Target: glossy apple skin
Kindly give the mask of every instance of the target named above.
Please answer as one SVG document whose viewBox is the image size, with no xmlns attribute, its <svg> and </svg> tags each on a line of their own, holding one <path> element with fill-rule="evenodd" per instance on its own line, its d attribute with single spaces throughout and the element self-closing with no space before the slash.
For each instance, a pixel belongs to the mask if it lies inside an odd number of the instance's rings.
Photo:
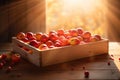
<svg viewBox="0 0 120 80">
<path fill-rule="evenodd" d="M 86 71 L 84 73 L 85 78 L 88 78 L 89 77 L 89 73 L 90 72 Z"/>
<path fill-rule="evenodd" d="M 37 48 L 40 46 L 41 42 L 38 42 L 37 40 L 33 40 L 29 43 L 32 47 L 33 46 Z"/>
<path fill-rule="evenodd" d="M 34 33 L 30 32 L 28 32 L 27 31 L 26 36 L 28 39 L 29 40 L 36 40 L 35 35 L 34 37 Z"/>
<path fill-rule="evenodd" d="M 77 37 L 74 37 L 69 39 L 69 44 L 72 45 L 77 45 L 81 42 L 80 41 Z"/>
<path fill-rule="evenodd" d="M 95 37 L 93 36 L 91 37 L 90 38 L 90 42 L 95 42 L 99 40 Z"/>
<path fill-rule="evenodd" d="M 0 69 L 2 69 L 4 65 L 1 61 L 0 65 Z"/>
<path fill-rule="evenodd" d="M 95 39 L 96 37 L 98 41 L 103 39 L 101 37 L 101 36 L 96 34 L 95 36 L 94 34 Z"/>
<path fill-rule="evenodd" d="M 83 37 L 81 36 L 77 36 L 77 38 L 81 41 L 83 41 Z"/>
<path fill-rule="evenodd" d="M 47 34 L 43 34 L 41 37 L 41 40 L 40 41 L 44 43 L 48 41 L 49 40 L 49 36 Z"/>
<path fill-rule="evenodd" d="M 41 40 L 41 36 L 44 34 L 41 32 L 39 32 L 35 34 L 36 40 L 39 41 Z"/>
<path fill-rule="evenodd" d="M 7 56 L 6 54 L 2 54 L 0 57 L 3 61 L 4 60 L 8 57 Z"/>
<path fill-rule="evenodd" d="M 63 36 L 65 32 L 64 29 L 61 29 L 57 30 L 58 37 L 59 36 Z"/>
<path fill-rule="evenodd" d="M 91 33 L 87 31 L 83 33 L 82 36 L 84 39 L 87 39 L 91 37 Z"/>
<path fill-rule="evenodd" d="M 61 47 L 61 42 L 55 42 L 54 46 L 57 47 Z"/>
<path fill-rule="evenodd" d="M 77 28 L 77 31 L 79 35 L 83 34 L 83 29 L 81 28 Z"/>
<path fill-rule="evenodd" d="M 21 56 L 18 54 L 13 54 L 11 57 L 13 63 L 17 63 L 21 61 L 20 60 Z"/>
<path fill-rule="evenodd" d="M 17 37 L 17 39 L 21 40 L 25 38 L 26 38 L 26 36 L 24 32 L 19 32 L 16 37 Z"/>
<path fill-rule="evenodd" d="M 54 46 L 54 43 L 50 40 L 49 39 L 46 43 L 47 46 L 49 47 Z"/>
<path fill-rule="evenodd" d="M 65 39 L 61 41 L 61 45 L 63 46 L 67 46 L 70 45 L 69 41 L 68 40 L 70 39 Z"/>
<path fill-rule="evenodd" d="M 48 35 L 50 36 L 52 34 L 56 34 L 57 36 L 57 32 L 55 30 L 51 30 L 53 31 L 50 31 Z"/>
<path fill-rule="evenodd" d="M 49 35 L 49 39 L 54 42 L 58 39 L 58 35 L 54 33 L 52 33 Z"/>
<path fill-rule="evenodd" d="M 78 35 L 78 33 L 76 29 L 73 29 L 69 30 L 70 35 L 73 37 L 79 36 Z"/>
<path fill-rule="evenodd" d="M 43 43 L 43 45 L 42 43 L 39 47 L 40 50 L 47 50 L 48 48 L 48 46 L 47 45 Z"/>
<path fill-rule="evenodd" d="M 21 39 L 21 40 L 26 43 L 30 42 L 29 41 L 27 37 L 23 39 Z"/>
<path fill-rule="evenodd" d="M 72 37 L 70 33 L 68 32 L 70 31 L 65 31 L 64 36 L 64 37 L 68 39 Z"/>
</svg>

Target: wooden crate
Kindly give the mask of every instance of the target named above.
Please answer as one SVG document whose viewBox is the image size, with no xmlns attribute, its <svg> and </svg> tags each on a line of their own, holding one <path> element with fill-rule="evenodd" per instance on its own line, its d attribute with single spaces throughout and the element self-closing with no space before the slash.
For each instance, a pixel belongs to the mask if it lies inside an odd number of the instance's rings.
<svg viewBox="0 0 120 80">
<path fill-rule="evenodd" d="M 22 57 L 28 60 L 32 63 L 36 65 L 37 66 L 43 67 L 45 66 L 61 63 L 74 60 L 82 58 L 87 57 L 103 54 L 109 53 L 108 52 L 108 40 L 106 39 L 104 39 L 100 41 L 87 43 L 88 44 L 83 44 L 72 46 L 68 46 L 55 48 L 47 50 L 42 50 L 42 51 L 34 47 L 29 45 L 29 44 L 23 42 L 17 39 L 15 38 L 17 37 L 13 37 L 12 39 L 13 45 L 13 51 L 20 53 Z M 25 47 L 29 49 L 31 51 L 27 51 L 20 47 Z"/>
</svg>

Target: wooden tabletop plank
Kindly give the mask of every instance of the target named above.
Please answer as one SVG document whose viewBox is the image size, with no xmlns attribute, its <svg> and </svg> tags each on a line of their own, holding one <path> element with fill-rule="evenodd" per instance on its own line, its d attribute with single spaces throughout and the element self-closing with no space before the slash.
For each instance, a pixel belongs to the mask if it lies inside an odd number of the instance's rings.
<svg viewBox="0 0 120 80">
<path fill-rule="evenodd" d="M 5 73 L 5 69 L 1 70 L 0 71 L 0 80 L 18 80 L 67 80 L 75 79 L 84 80 L 82 79 L 86 80 L 90 79 L 95 80 L 97 79 L 102 80 L 120 80 L 120 60 L 119 62 L 120 54 L 120 43 L 114 42 L 110 42 L 109 45 L 109 54 L 105 55 L 101 55 L 87 58 L 85 58 L 73 61 L 68 62 L 55 65 L 49 66 L 42 68 L 37 67 L 34 65 L 30 63 L 26 60 L 22 59 L 21 63 L 17 65 L 13 68 L 14 70 L 10 73 Z M 5 52 L 5 50 L 7 51 L 12 50 L 11 47 L 11 45 L 8 46 L 7 44 L 5 45 L 3 44 L 0 49 L 0 51 Z M 83 67 L 85 67 L 90 73 L 89 79 L 84 77 L 84 72 Z M 108 62 L 110 62 L 110 65 L 108 65 Z M 113 58 L 114 60 L 110 59 Z M 112 54 L 113 56 L 113 57 L 111 56 Z M 8 47 L 5 47 L 6 46 Z"/>
</svg>

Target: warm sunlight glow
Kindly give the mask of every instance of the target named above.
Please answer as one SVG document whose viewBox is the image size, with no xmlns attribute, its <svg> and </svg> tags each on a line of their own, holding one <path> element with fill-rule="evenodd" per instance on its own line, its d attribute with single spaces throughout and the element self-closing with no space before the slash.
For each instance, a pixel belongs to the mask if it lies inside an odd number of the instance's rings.
<svg viewBox="0 0 120 80">
<path fill-rule="evenodd" d="M 105 30 L 106 22 L 106 14 L 105 1 L 103 0 L 46 0 L 46 21 L 47 31 L 54 30 L 56 30 L 60 28 L 69 29 L 74 28 L 81 27 L 86 30 L 88 30 L 94 33 L 94 34 L 97 33 L 95 34 L 105 35 L 104 30 Z"/>
<path fill-rule="evenodd" d="M 99 0 L 63 0 L 64 5 L 64 9 L 68 10 L 72 8 L 80 9 L 87 13 L 88 12 L 95 10 L 97 6 L 101 4 Z"/>
</svg>

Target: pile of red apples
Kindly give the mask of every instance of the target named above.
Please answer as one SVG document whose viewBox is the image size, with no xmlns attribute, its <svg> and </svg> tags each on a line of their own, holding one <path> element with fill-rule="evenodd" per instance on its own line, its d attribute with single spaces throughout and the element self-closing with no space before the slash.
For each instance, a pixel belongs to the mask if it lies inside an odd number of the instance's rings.
<svg viewBox="0 0 120 80">
<path fill-rule="evenodd" d="M 94 42 L 102 40 L 101 36 L 96 34 L 97 35 L 92 35 L 90 32 L 86 31 L 82 30 L 84 29 L 78 28 L 76 29 L 72 29 L 68 30 L 60 29 L 56 31 L 52 30 L 54 31 L 51 31 L 48 33 L 36 32 L 38 33 L 29 32 L 23 33 L 25 32 L 19 32 L 16 37 L 18 37 L 16 38 L 32 46 L 41 50 L 46 50 L 51 48 L 60 47 L 68 46 L 73 45 L 86 44 L 84 43 Z"/>
</svg>

